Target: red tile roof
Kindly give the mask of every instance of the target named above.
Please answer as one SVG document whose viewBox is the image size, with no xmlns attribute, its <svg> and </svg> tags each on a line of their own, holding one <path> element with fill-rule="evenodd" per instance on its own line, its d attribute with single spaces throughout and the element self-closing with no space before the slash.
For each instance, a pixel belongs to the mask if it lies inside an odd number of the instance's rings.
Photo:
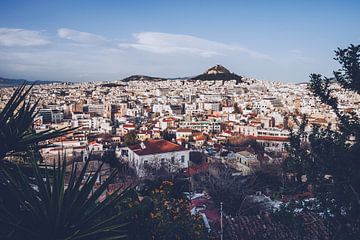
<svg viewBox="0 0 360 240">
<path fill-rule="evenodd" d="M 199 165 L 188 167 L 190 168 L 185 169 L 184 173 L 187 174 L 193 175 L 203 172 L 207 171 L 209 168 L 209 163 L 204 163 Z"/>
<path fill-rule="evenodd" d="M 198 141 L 204 141 L 205 139 L 206 138 L 202 135 L 195 137 L 195 140 Z"/>
<path fill-rule="evenodd" d="M 172 122 L 176 120 L 176 118 L 174 118 L 170 117 L 170 118 L 163 119 L 163 122 Z"/>
<path fill-rule="evenodd" d="M 180 128 L 176 130 L 176 132 L 187 133 L 191 133 L 192 131 L 192 129 L 190 128 Z"/>
<path fill-rule="evenodd" d="M 159 140 L 150 140 L 143 142 L 146 148 L 142 148 L 140 144 L 137 144 L 129 147 L 130 150 L 134 151 L 135 154 L 140 155 L 151 155 L 164 153 L 180 151 L 184 151 L 188 149 L 181 146 L 166 140 L 161 139 Z"/>
<path fill-rule="evenodd" d="M 131 124 L 125 124 L 124 123 L 123 128 L 135 128 L 135 125 L 130 123 Z"/>
</svg>

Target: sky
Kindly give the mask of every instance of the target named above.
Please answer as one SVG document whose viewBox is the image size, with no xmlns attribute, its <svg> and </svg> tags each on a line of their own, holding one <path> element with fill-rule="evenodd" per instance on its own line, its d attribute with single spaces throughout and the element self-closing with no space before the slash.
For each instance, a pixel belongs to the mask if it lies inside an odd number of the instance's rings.
<svg viewBox="0 0 360 240">
<path fill-rule="evenodd" d="M 240 75 L 264 80 L 290 82 L 307 82 L 311 73 L 320 73 L 327 76 L 340 67 L 334 59 L 334 52 L 338 47 L 345 48 L 350 44 L 360 44 L 360 1 L 341 0 L 337 1 L 307 0 L 297 1 L 217 0 L 161 0 L 124 0 L 120 1 L 102 0 L 85 1 L 27 0 L 0 0 L 0 77 L 34 80 L 85 81 L 112 81 L 136 74 L 164 77 L 184 77 L 197 75 L 214 65 L 219 64 Z"/>
</svg>

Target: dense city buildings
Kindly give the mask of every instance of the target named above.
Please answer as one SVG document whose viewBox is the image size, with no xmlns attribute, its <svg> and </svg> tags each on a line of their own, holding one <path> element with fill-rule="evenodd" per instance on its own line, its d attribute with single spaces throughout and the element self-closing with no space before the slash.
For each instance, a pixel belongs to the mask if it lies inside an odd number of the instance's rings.
<svg viewBox="0 0 360 240">
<path fill-rule="evenodd" d="M 68 157 L 95 152 L 101 156 L 103 152 L 115 150 L 121 161 L 128 161 L 138 171 L 139 162 L 145 154 L 136 154 L 136 147 L 124 144 L 126 136 L 134 135 L 134 143 L 150 152 L 154 145 L 169 145 L 169 149 L 157 148 L 160 155 L 175 152 L 170 149 L 177 144 L 187 152 L 199 152 L 221 158 L 221 153 L 225 150 L 238 155 L 238 150 L 230 148 L 238 142 L 249 140 L 255 141 L 265 150 L 257 157 L 262 164 L 277 163 L 285 156 L 289 137 L 289 128 L 297 129 L 296 120 L 300 120 L 303 114 L 307 115 L 310 126 L 315 125 L 337 129 L 337 116 L 317 100 L 309 91 L 306 83 L 295 84 L 265 81 L 238 76 L 218 64 L 197 77 L 190 79 L 160 79 L 143 76 L 134 76 L 123 81 L 90 83 L 54 83 L 34 86 L 29 101 L 41 99 L 34 127 L 37 132 L 68 127 L 74 128 L 73 133 L 61 139 L 57 139 L 52 142 L 52 147 L 41 150 L 45 162 L 53 162 L 60 152 L 65 153 Z M 339 108 L 341 112 L 354 111 L 359 112 L 359 96 L 355 95 L 348 96 L 334 83 L 340 103 Z M 185 159 L 180 165 L 175 163 L 171 156 L 162 157 L 154 155 L 147 160 L 141 160 L 142 164 L 159 165 L 158 158 L 168 166 L 177 165 L 177 168 L 188 168 L 189 153 L 187 153 Z M 13 92 L 13 88 L 0 88 L 1 107 L 7 102 Z M 129 156 L 125 157 L 125 146 L 129 149 Z M 251 157 L 260 154 L 252 149 Z M 245 174 L 249 169 L 236 168 Z M 237 76 L 237 81 L 227 78 Z M 167 139 L 162 142 L 156 139 Z M 221 151 L 217 146 L 221 143 Z M 241 164 L 242 160 L 235 160 Z"/>
<path fill-rule="evenodd" d="M 219 196 L 223 196 L 216 184 L 221 184 L 222 188 L 235 184 L 246 189 L 247 182 L 260 173 L 278 177 L 281 176 L 281 165 L 287 156 L 291 130 L 296 131 L 303 116 L 307 115 L 308 125 L 305 131 L 310 131 L 313 126 L 337 130 L 338 117 L 311 94 L 306 83 L 293 84 L 260 80 L 238 76 L 220 65 L 216 65 L 197 77 L 186 79 L 162 79 L 136 75 L 123 80 L 108 82 L 57 83 L 34 85 L 28 101 L 40 100 L 36 117 L 33 123 L 33 130 L 39 133 L 54 129 L 72 128 L 70 134 L 47 141 L 48 146 L 40 150 L 41 161 L 51 166 L 64 158 L 67 165 L 74 163 L 81 166 L 87 161 L 92 162 L 88 174 L 93 174 L 96 167 L 101 166 L 98 183 L 106 180 L 114 167 L 124 169 L 119 179 L 111 185 L 108 191 L 112 192 L 116 189 L 137 185 L 139 189 L 145 181 L 159 178 L 168 179 L 187 179 L 189 189 L 183 193 L 191 200 L 191 212 L 200 214 L 208 230 L 215 228 L 214 235 L 218 234 L 220 217 Z M 256 206 L 261 215 L 279 208 L 279 200 L 287 202 L 286 198 L 271 198 L 276 192 L 271 185 L 280 186 L 271 181 L 247 192 L 243 204 L 250 204 Z M 350 95 L 337 85 L 332 84 L 339 102 L 339 111 L 360 113 L 359 95 Z M 0 88 L 0 108 L 3 108 L 14 92 L 14 87 Z M 229 217 L 225 219 L 229 226 L 234 224 L 234 219 Z M 236 209 L 236 204 L 224 207 Z M 235 221 L 240 221 L 245 216 L 240 216 Z M 290 199 L 298 196 L 287 196 Z M 226 234 L 234 234 L 227 230 Z"/>
<path fill-rule="evenodd" d="M 360 27 L 360 1 L 199 1 L 189 0 L 173 1 L 157 0 L 115 1 L 111 0 L 93 1 L 53 0 L 49 1 L 1 0 L 0 8 L 0 240 L 113 240 L 117 239 L 140 240 L 360 240 Z"/>
</svg>

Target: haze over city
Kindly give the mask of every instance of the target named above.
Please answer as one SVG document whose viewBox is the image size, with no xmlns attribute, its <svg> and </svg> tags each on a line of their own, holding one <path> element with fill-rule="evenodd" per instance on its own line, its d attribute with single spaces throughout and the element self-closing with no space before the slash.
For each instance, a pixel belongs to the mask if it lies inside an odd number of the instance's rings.
<svg viewBox="0 0 360 240">
<path fill-rule="evenodd" d="M 332 60 L 333 52 L 337 47 L 343 47 L 360 40 L 360 3 L 356 1 L 301 1 L 297 2 L 283 1 L 131 1 L 38 1 L 12 1 L 4 0 L 0 5 L 0 76 L 8 78 L 20 78 L 32 80 L 89 81 L 117 80 L 135 74 L 141 74 L 159 77 L 184 77 L 195 76 L 211 66 L 221 64 L 238 74 L 259 79 L 288 82 L 306 82 L 310 73 L 319 72 L 328 75 L 339 66 Z"/>
</svg>

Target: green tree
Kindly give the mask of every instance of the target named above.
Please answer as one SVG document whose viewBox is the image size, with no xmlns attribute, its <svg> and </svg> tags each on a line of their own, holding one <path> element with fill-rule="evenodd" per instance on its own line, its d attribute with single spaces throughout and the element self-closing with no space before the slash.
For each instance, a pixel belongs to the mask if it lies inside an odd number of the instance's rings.
<svg viewBox="0 0 360 240">
<path fill-rule="evenodd" d="M 159 181 L 154 182 L 148 182 L 145 190 L 141 196 L 141 202 L 139 196 L 135 191 L 126 195 L 127 199 L 119 204 L 118 209 L 126 216 L 126 220 L 130 223 L 128 228 L 129 230 L 129 239 L 136 240 L 148 239 L 165 240 L 171 240 L 175 239 L 182 240 L 201 240 L 210 239 L 200 215 L 191 215 L 190 210 L 190 201 L 182 195 L 181 197 L 178 195 L 177 184 L 170 181 L 162 181 L 159 185 Z"/>
<path fill-rule="evenodd" d="M 339 49 L 335 51 L 336 59 L 341 65 L 340 69 L 334 72 L 334 78 L 329 78 L 316 74 L 310 75 L 310 88 L 314 95 L 324 104 L 329 106 L 336 115 L 338 119 L 338 125 L 336 131 L 329 127 L 323 129 L 316 125 L 309 134 L 305 130 L 307 123 L 306 117 L 304 117 L 297 132 L 292 132 L 291 137 L 291 146 L 289 150 L 289 157 L 284 163 L 284 169 L 287 173 L 291 173 L 295 174 L 298 181 L 295 187 L 290 190 L 296 191 L 310 185 L 315 195 L 315 204 L 311 205 L 311 210 L 320 212 L 340 223 L 336 235 L 333 239 L 357 239 L 360 235 L 360 149 L 359 141 L 360 137 L 360 126 L 359 117 L 354 111 L 346 112 L 341 110 L 339 106 L 339 100 L 335 94 L 339 90 L 334 90 L 333 84 L 339 84 L 347 94 L 360 94 L 360 46 L 351 45 L 345 49 Z M 301 177 L 306 175 L 306 182 L 301 182 Z"/>
<path fill-rule="evenodd" d="M 151 195 L 151 199 L 153 200 L 154 207 L 152 212 L 150 213 L 151 223 L 153 227 L 151 234 L 153 239 L 165 240 L 176 239 L 183 240 L 187 239 L 192 240 L 199 239 L 207 239 L 208 235 L 205 228 L 200 215 L 191 215 L 189 207 L 190 202 L 184 198 L 170 198 L 169 196 L 173 183 L 169 181 L 165 181 L 159 188 L 154 190 Z"/>
<path fill-rule="evenodd" d="M 139 141 L 136 134 L 132 132 L 127 133 L 124 137 L 124 144 L 127 146 L 135 145 L 135 144 L 139 143 Z"/>
<path fill-rule="evenodd" d="M 242 110 L 238 105 L 238 103 L 234 103 L 233 108 L 234 106 L 234 113 L 240 114 L 241 112 L 242 114 Z"/>
</svg>

